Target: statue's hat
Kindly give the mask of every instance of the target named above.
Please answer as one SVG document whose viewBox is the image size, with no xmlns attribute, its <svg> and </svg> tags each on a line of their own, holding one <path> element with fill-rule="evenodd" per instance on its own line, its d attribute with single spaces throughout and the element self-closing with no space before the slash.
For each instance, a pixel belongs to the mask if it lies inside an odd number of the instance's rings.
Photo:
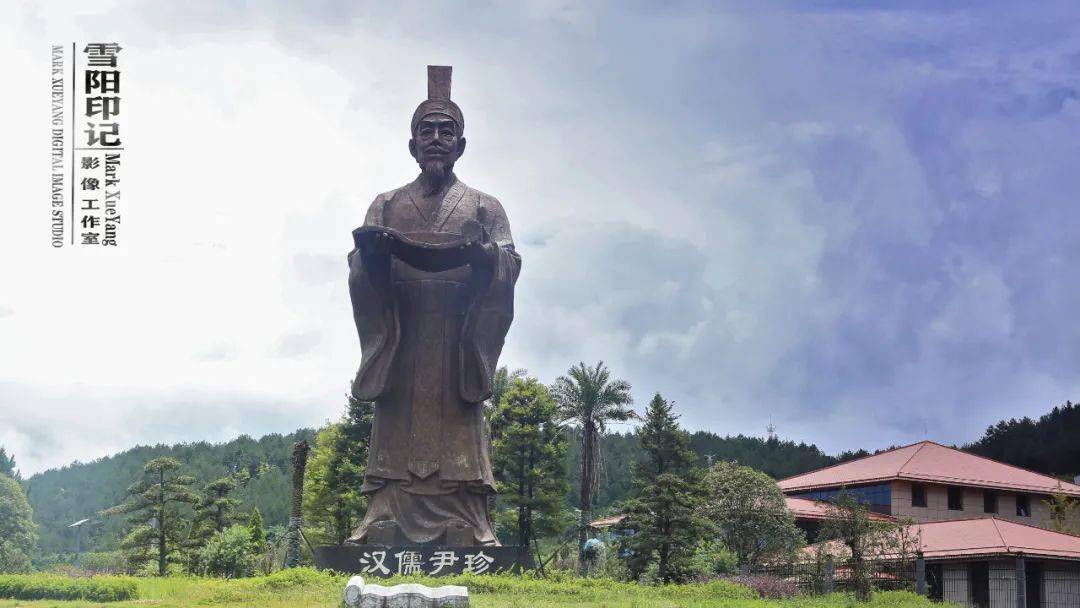
<svg viewBox="0 0 1080 608">
<path fill-rule="evenodd" d="M 463 132 L 464 128 L 463 114 L 457 104 L 450 99 L 452 66 L 434 66 L 428 65 L 428 99 L 420 103 L 413 115 L 411 122 L 411 130 L 414 134 L 417 126 L 424 116 L 438 114 L 449 117 L 457 123 L 459 134 Z"/>
</svg>

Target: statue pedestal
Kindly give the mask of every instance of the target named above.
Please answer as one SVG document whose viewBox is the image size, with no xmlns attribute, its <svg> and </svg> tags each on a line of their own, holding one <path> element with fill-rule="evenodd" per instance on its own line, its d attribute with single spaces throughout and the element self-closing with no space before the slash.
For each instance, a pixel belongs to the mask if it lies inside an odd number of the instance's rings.
<svg viewBox="0 0 1080 608">
<path fill-rule="evenodd" d="M 348 581 L 344 594 L 345 605 L 351 608 L 467 608 L 469 604 L 468 590 L 462 586 L 446 586 L 434 588 L 417 584 L 404 584 L 388 587 L 372 584 L 365 584 L 361 577 L 355 576 Z"/>
<path fill-rule="evenodd" d="M 384 577 L 396 575 L 420 575 L 437 576 L 466 573 L 481 574 L 511 572 L 517 573 L 535 568 L 533 557 L 525 548 L 508 546 L 485 547 L 419 546 L 357 545 L 347 544 L 340 546 L 324 546 L 314 548 L 314 558 L 316 566 L 321 569 L 331 569 L 339 572 L 358 574 L 368 577 Z"/>
</svg>

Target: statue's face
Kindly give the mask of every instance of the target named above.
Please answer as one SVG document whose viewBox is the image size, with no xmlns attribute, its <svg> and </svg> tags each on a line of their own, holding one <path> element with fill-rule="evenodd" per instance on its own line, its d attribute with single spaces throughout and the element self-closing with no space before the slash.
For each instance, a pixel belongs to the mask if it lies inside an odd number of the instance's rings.
<svg viewBox="0 0 1080 608">
<path fill-rule="evenodd" d="M 451 167 L 462 154 L 465 147 L 465 138 L 461 136 L 458 126 L 454 120 L 447 116 L 433 114 L 424 117 L 418 124 L 409 145 L 410 152 L 422 168 L 434 164 Z"/>
</svg>

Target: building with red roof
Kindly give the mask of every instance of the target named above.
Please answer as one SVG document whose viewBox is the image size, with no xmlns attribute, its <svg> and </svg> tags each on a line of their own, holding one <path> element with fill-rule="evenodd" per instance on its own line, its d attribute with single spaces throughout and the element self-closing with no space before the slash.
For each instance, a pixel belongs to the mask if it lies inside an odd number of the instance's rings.
<svg viewBox="0 0 1080 608">
<path fill-rule="evenodd" d="M 1048 502 L 1052 493 L 1080 499 L 1079 485 L 926 441 L 784 479 L 778 482 L 799 525 L 810 534 L 829 514 L 828 502 L 844 490 L 870 506 L 876 521 L 914 521 L 909 531 L 917 540 L 920 566 L 931 596 L 978 608 L 1080 608 L 1080 537 L 1053 530 Z M 842 558 L 845 548 L 833 541 L 806 548 L 808 557 L 821 548 Z M 1073 527 L 1080 530 L 1080 513 L 1074 513 Z"/>
<path fill-rule="evenodd" d="M 778 484 L 787 496 L 815 500 L 832 500 L 843 488 L 867 504 L 877 513 L 926 522 L 989 516 L 1050 528 L 1052 523 L 1047 502 L 1054 493 L 1080 499 L 1080 486 L 1046 475 L 1030 471 L 927 441 L 910 445 L 780 480 Z M 1075 524 L 1080 528 L 1080 513 Z"/>
</svg>

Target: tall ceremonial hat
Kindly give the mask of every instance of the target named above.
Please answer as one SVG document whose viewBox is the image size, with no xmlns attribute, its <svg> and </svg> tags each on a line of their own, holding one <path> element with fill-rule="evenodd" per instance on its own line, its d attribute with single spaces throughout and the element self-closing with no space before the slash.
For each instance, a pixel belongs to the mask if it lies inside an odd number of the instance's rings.
<svg viewBox="0 0 1080 608">
<path fill-rule="evenodd" d="M 464 127 L 463 114 L 457 104 L 450 99 L 452 66 L 436 66 L 428 65 L 427 69 L 428 73 L 428 99 L 420 103 L 413 115 L 411 122 L 411 132 L 415 133 L 418 124 L 427 115 L 437 114 L 446 116 L 455 121 L 458 127 L 459 134 L 463 133 Z"/>
</svg>

